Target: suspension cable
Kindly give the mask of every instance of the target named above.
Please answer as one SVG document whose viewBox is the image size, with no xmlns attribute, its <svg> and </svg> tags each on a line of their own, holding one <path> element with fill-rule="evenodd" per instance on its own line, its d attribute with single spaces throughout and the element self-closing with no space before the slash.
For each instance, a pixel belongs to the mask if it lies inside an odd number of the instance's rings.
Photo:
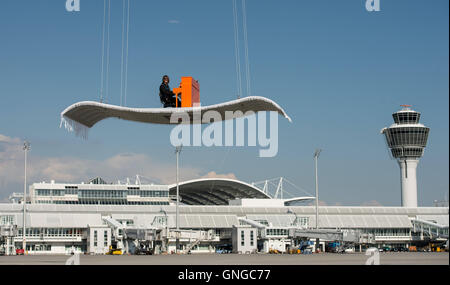
<svg viewBox="0 0 450 285">
<path fill-rule="evenodd" d="M 120 92 L 120 106 L 122 106 L 123 98 L 123 80 L 124 66 L 123 68 L 124 62 L 124 42 L 125 24 L 125 0 L 123 0 L 122 22 L 122 39 L 121 58 L 121 73 Z"/>
<path fill-rule="evenodd" d="M 273 179 L 269 179 L 256 182 L 253 182 L 253 186 L 254 185 L 259 188 L 261 188 L 257 186 L 259 185 L 267 182 L 268 186 L 269 184 L 271 185 L 275 187 L 275 188 L 279 186 L 273 182 L 278 181 L 281 179 L 279 178 L 271 178 Z M 311 193 L 304 189 L 294 184 L 294 183 L 283 177 L 283 182 L 285 182 L 292 186 L 293 188 L 302 192 L 305 194 L 306 194 L 313 197 L 314 195 L 311 194 Z M 292 194 L 285 190 L 282 190 L 285 192 L 293 196 L 294 197 Z"/>
<path fill-rule="evenodd" d="M 296 185 L 290 181 L 288 179 L 284 178 L 284 181 L 291 185 L 292 186 L 296 189 L 308 195 L 313 196 L 315 196 L 311 194 L 311 193 L 304 189 Z"/>
<path fill-rule="evenodd" d="M 109 5 L 108 6 L 108 20 L 107 39 L 107 51 L 106 74 L 106 90 L 105 103 L 108 98 L 109 94 L 109 75 L 110 55 L 110 32 L 111 12 L 111 0 L 108 0 Z"/>
<path fill-rule="evenodd" d="M 102 37 L 102 49 L 101 66 L 101 77 L 100 96 L 100 102 L 104 101 L 103 100 L 103 96 L 104 80 L 104 57 L 105 49 L 104 44 L 105 46 L 105 34 L 106 16 L 106 0 L 104 0 L 104 9 L 103 18 Z"/>
<path fill-rule="evenodd" d="M 128 11 L 127 22 L 126 41 L 126 51 L 125 70 L 125 78 L 124 97 L 124 104 L 126 107 L 127 103 L 127 97 L 128 79 L 128 64 L 129 46 L 129 35 L 130 17 L 130 0 L 128 0 Z"/>
<path fill-rule="evenodd" d="M 251 87 L 250 83 L 251 81 L 250 74 L 249 53 L 248 44 L 247 23 L 247 16 L 245 0 L 242 0 L 242 5 L 243 25 L 244 44 L 245 50 L 245 54 L 246 74 L 247 92 L 247 96 L 251 96 Z"/>
<path fill-rule="evenodd" d="M 235 48 L 235 56 L 236 66 L 237 86 L 237 93 L 238 100 L 241 96 L 242 92 L 242 84 L 241 71 L 240 60 L 239 39 L 238 16 L 237 11 L 237 7 L 236 0 L 233 0 L 233 6 L 234 24 L 234 28 Z"/>
</svg>

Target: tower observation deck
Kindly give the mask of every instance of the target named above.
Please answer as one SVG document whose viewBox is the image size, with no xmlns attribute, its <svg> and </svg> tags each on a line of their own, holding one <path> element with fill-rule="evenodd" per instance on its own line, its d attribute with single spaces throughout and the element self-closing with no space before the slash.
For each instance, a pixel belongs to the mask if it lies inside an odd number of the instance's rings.
<svg viewBox="0 0 450 285">
<path fill-rule="evenodd" d="M 381 133 L 385 135 L 386 140 L 393 157 L 397 159 L 401 172 L 401 198 L 403 207 L 417 207 L 417 185 L 416 170 L 417 166 L 426 146 L 430 129 L 419 122 L 420 118 L 420 113 L 411 109 L 409 105 L 402 105 L 403 109 L 393 114 L 394 124 L 387 128 L 382 128 Z"/>
</svg>

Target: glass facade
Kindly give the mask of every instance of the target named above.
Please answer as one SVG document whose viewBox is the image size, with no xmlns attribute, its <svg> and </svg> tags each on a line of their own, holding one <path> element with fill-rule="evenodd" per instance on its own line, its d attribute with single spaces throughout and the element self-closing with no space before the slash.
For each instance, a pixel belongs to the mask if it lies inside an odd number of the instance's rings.
<svg viewBox="0 0 450 285">
<path fill-rule="evenodd" d="M 403 146 L 416 146 L 425 147 L 427 142 L 429 131 L 431 129 L 424 127 L 399 127 L 397 128 L 391 128 L 386 130 L 386 136 L 388 143 L 390 147 Z"/>
<path fill-rule="evenodd" d="M 292 225 L 295 226 L 308 227 L 309 222 L 309 218 L 307 217 L 296 217 L 295 220 L 294 220 Z"/>
<path fill-rule="evenodd" d="M 66 190 L 53 190 L 43 189 L 39 189 L 37 190 L 36 191 L 36 195 L 39 196 L 64 196 L 66 194 Z"/>
<path fill-rule="evenodd" d="M 392 155 L 397 158 L 402 157 L 421 157 L 423 154 L 423 148 L 426 147 L 427 142 L 430 129 L 425 127 L 399 127 L 397 128 L 389 128 L 385 130 L 384 134 L 385 134 L 388 146 L 391 148 Z"/>
<path fill-rule="evenodd" d="M 117 221 L 122 224 L 125 225 L 134 225 L 134 220 L 126 219 L 118 219 Z"/>
<path fill-rule="evenodd" d="M 97 189 L 80 189 L 76 186 L 65 186 L 65 189 L 36 189 L 35 192 L 36 203 L 43 204 L 76 204 L 99 205 L 169 205 L 169 190 L 141 190 L 140 187 L 129 187 L 125 190 Z M 139 201 L 139 198 L 167 198 L 167 201 Z M 77 200 L 75 200 L 71 197 L 63 198 L 67 195 L 77 196 Z M 133 198 L 134 201 L 129 201 L 129 196 L 136 196 L 138 199 Z"/>
<path fill-rule="evenodd" d="M 167 221 L 168 218 L 165 216 L 156 216 L 154 219 L 154 220 L 152 224 L 157 225 L 166 226 L 168 224 Z"/>
<path fill-rule="evenodd" d="M 26 249 L 27 251 L 38 252 L 46 251 L 48 252 L 52 250 L 52 246 L 48 244 L 28 244 L 26 245 Z"/>
<path fill-rule="evenodd" d="M 0 225 L 14 225 L 14 216 L 10 215 L 4 215 L 0 216 Z"/>
<path fill-rule="evenodd" d="M 410 236 L 410 229 L 404 228 L 381 228 L 379 229 L 361 229 L 362 233 L 373 234 L 378 237 L 389 236 L 402 237 L 406 237 Z"/>
<path fill-rule="evenodd" d="M 416 112 L 397 112 L 399 113 L 394 113 L 393 116 L 394 122 L 397 124 L 415 124 L 419 123 L 420 117 L 420 113 Z"/>
<path fill-rule="evenodd" d="M 408 106 L 403 106 L 407 108 L 392 115 L 396 125 L 383 130 L 388 146 L 391 150 L 392 155 L 396 158 L 404 158 L 409 157 L 418 158 L 423 155 L 423 150 L 426 146 L 430 130 L 429 128 L 419 125 L 420 117 L 420 113 L 410 110 Z"/>
<path fill-rule="evenodd" d="M 81 237 L 83 232 L 81 228 L 27 228 L 26 231 L 26 237 L 77 237 Z M 18 228 L 17 235 L 17 237 L 22 237 L 23 228 Z"/>
<path fill-rule="evenodd" d="M 107 200 L 95 200 L 90 199 L 92 200 L 69 201 L 63 201 L 41 200 L 35 202 L 38 204 L 58 204 L 67 205 L 71 204 L 76 205 L 169 205 L 169 202 L 161 201 L 138 201 L 116 200 L 111 201 Z"/>
<path fill-rule="evenodd" d="M 168 191 L 149 191 L 141 190 L 140 197 L 168 197 Z"/>
<path fill-rule="evenodd" d="M 395 157 L 421 157 L 423 154 L 423 148 L 407 148 L 403 147 L 405 148 L 395 148 L 391 149 L 392 155 Z"/>
<path fill-rule="evenodd" d="M 267 220 L 254 220 L 257 222 L 263 225 L 268 226 L 269 226 L 269 224 Z"/>
<path fill-rule="evenodd" d="M 76 186 L 65 186 L 65 194 L 68 195 L 77 195 L 78 193 L 78 187 Z"/>
<path fill-rule="evenodd" d="M 108 232 L 106 231 L 104 231 L 104 247 L 107 247 L 108 239 Z"/>
<path fill-rule="evenodd" d="M 287 229 L 273 228 L 269 228 L 267 229 L 266 230 L 266 235 L 269 236 L 288 236 L 289 234 L 289 230 Z"/>
</svg>

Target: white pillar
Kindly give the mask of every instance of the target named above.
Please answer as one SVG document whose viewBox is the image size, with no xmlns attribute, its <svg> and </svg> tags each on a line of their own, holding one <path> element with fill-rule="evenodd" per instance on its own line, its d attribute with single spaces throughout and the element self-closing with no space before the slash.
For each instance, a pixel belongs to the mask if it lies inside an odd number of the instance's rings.
<svg viewBox="0 0 450 285">
<path fill-rule="evenodd" d="M 269 241 L 265 240 L 263 244 L 263 251 L 264 253 L 268 253 L 269 251 Z"/>
<path fill-rule="evenodd" d="M 416 171 L 419 161 L 418 159 L 411 158 L 413 159 L 399 159 L 398 162 L 400 167 L 401 173 L 401 184 L 402 192 L 401 190 L 402 198 L 402 207 L 417 207 L 418 203 L 417 194 L 417 182 Z"/>
<path fill-rule="evenodd" d="M 11 255 L 10 250 L 10 239 L 12 239 L 8 236 L 7 238 L 6 236 L 6 253 L 5 251 L 6 256 L 7 256 Z"/>
</svg>

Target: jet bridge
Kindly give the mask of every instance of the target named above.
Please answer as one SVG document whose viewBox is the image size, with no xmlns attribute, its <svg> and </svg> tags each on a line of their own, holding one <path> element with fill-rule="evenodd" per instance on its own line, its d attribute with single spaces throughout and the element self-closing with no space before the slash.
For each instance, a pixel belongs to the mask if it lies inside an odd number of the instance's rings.
<svg viewBox="0 0 450 285">
<path fill-rule="evenodd" d="M 302 238 L 315 239 L 319 239 L 327 241 L 338 241 L 354 243 L 369 243 L 374 240 L 372 236 L 363 236 L 359 231 L 349 230 L 342 230 L 320 229 L 294 229 L 289 229 L 289 236 L 293 238 Z"/>
<path fill-rule="evenodd" d="M 426 235 L 428 237 L 432 240 L 448 240 L 449 238 L 449 228 L 447 224 L 447 226 L 416 218 L 417 219 L 411 219 L 411 222 L 413 227 L 412 231 L 416 233 L 420 233 L 421 239 L 422 241 Z"/>
</svg>

